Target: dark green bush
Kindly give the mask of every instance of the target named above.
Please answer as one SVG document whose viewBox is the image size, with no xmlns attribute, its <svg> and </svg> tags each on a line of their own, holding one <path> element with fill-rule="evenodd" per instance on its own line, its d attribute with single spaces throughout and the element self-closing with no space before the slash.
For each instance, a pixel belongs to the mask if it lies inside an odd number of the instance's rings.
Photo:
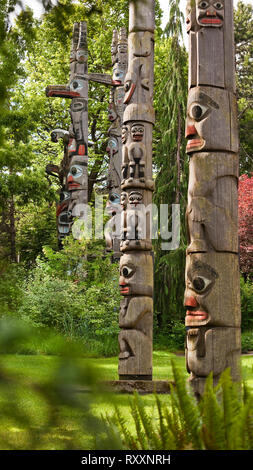
<svg viewBox="0 0 253 470">
<path fill-rule="evenodd" d="M 242 324 L 242 331 L 253 329 L 253 285 L 252 281 L 249 280 L 245 281 L 242 276 L 240 280 L 241 292 L 241 302 Z"/>
</svg>

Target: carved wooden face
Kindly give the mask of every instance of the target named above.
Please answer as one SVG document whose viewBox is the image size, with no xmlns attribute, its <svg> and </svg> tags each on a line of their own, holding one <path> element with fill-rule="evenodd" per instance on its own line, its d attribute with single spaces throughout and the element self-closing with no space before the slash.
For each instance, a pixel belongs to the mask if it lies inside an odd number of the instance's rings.
<svg viewBox="0 0 253 470">
<path fill-rule="evenodd" d="M 87 183 L 87 165 L 81 160 L 79 156 L 74 156 L 71 160 L 71 164 L 67 175 L 67 179 L 68 191 L 71 191 L 81 189 L 86 187 Z"/>
<path fill-rule="evenodd" d="M 122 143 L 125 144 L 127 140 L 128 134 L 128 127 L 123 125 L 122 128 Z"/>
<path fill-rule="evenodd" d="M 187 0 L 186 9 L 186 18 L 187 32 L 188 32 L 195 26 L 196 22 L 196 9 L 195 0 Z"/>
<path fill-rule="evenodd" d="M 134 142 L 135 141 L 141 141 L 143 140 L 144 130 L 144 125 L 140 123 L 134 123 L 131 128 L 131 136 Z"/>
<path fill-rule="evenodd" d="M 120 263 L 120 277 L 119 281 L 120 293 L 123 295 L 144 295 L 152 296 L 153 290 L 153 261 L 151 255 L 139 252 L 137 253 L 133 254 L 125 254 L 121 256 Z"/>
<path fill-rule="evenodd" d="M 107 145 L 106 150 L 110 156 L 118 152 L 118 140 L 116 138 L 112 137 L 108 140 L 108 141 Z"/>
<path fill-rule="evenodd" d="M 224 20 L 224 0 L 196 0 L 196 16 L 197 22 L 200 26 L 211 27 L 222 27 Z"/>
<path fill-rule="evenodd" d="M 186 151 L 189 153 L 204 150 L 212 151 L 213 150 L 234 151 L 231 147 L 231 130 L 235 125 L 235 118 L 230 111 L 230 98 L 228 92 L 225 90 L 209 87 L 197 87 L 189 90 L 187 109 L 186 131 L 185 135 L 188 140 Z M 233 121 L 229 121 L 232 117 Z"/>
<path fill-rule="evenodd" d="M 123 84 L 125 75 L 125 68 L 121 66 L 120 66 L 117 62 L 113 68 L 113 83 L 118 84 Z"/>
<path fill-rule="evenodd" d="M 128 193 L 123 191 L 122 193 L 121 191 L 120 202 L 121 206 L 123 210 L 125 210 L 127 206 L 128 200 Z"/>
<path fill-rule="evenodd" d="M 109 103 L 108 110 L 108 119 L 111 121 L 115 121 L 117 117 L 117 114 L 114 103 Z"/>
<path fill-rule="evenodd" d="M 120 195 L 115 192 L 111 192 L 109 195 L 109 199 L 106 205 L 107 212 L 112 215 L 114 215 L 119 212 L 120 212 L 121 208 L 120 203 Z"/>
<path fill-rule="evenodd" d="M 138 205 L 143 203 L 143 196 L 141 192 L 137 191 L 131 191 L 129 194 L 128 198 L 129 204 L 131 208 L 135 208 Z"/>
<path fill-rule="evenodd" d="M 186 318 L 185 322 L 186 326 L 201 326 L 205 325 L 220 326 L 238 326 L 240 323 L 240 314 L 239 310 L 240 300 L 240 295 L 236 281 L 239 284 L 237 259 L 235 255 L 228 253 L 219 253 L 212 252 L 208 253 L 191 254 L 186 257 L 186 284 L 184 304 L 186 308 Z"/>
</svg>

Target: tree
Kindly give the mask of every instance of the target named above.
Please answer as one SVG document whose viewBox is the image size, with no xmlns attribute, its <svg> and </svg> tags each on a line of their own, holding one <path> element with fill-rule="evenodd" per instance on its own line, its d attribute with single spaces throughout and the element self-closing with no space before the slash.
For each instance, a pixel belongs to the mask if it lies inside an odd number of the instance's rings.
<svg viewBox="0 0 253 470">
<path fill-rule="evenodd" d="M 156 187 L 154 197 L 154 201 L 159 208 L 161 204 L 180 204 L 181 233 L 179 249 L 167 252 L 162 250 L 160 237 L 154 243 L 155 255 L 155 303 L 159 330 L 165 335 L 171 330 L 171 326 L 174 320 L 182 319 L 183 312 L 182 303 L 184 284 L 185 251 L 186 239 L 184 216 L 185 218 L 188 169 L 185 151 L 184 126 L 186 112 L 187 92 L 187 56 L 185 48 L 182 43 L 182 24 L 183 16 L 180 10 L 178 0 L 170 0 L 170 17 L 162 38 L 157 42 L 155 54 L 155 96 L 156 122 L 154 144 L 154 160 L 157 174 L 155 181 Z M 171 226 L 171 218 L 168 225 Z"/>
<path fill-rule="evenodd" d="M 241 1 L 239 1 L 234 13 L 235 35 L 236 57 L 236 72 L 237 82 L 238 104 L 239 131 L 240 143 L 240 174 L 252 172 L 253 150 L 253 135 L 252 131 L 253 127 L 253 100 L 252 96 L 253 82 L 253 6 L 249 3 L 247 4 Z"/>
</svg>

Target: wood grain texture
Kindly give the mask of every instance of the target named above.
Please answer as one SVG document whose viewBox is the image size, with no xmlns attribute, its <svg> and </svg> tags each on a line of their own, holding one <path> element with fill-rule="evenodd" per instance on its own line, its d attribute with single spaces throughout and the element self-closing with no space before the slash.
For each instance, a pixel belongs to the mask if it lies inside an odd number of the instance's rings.
<svg viewBox="0 0 253 470">
<path fill-rule="evenodd" d="M 239 166 L 238 157 L 239 146 L 235 86 L 235 69 L 233 15 L 233 0 L 208 1 L 188 0 L 187 5 L 187 31 L 189 35 L 189 87 L 186 124 L 187 152 L 190 158 L 189 165 L 188 201 L 186 213 L 186 225 L 188 237 L 188 244 L 186 252 L 185 293 L 184 304 L 186 311 L 185 324 L 187 328 L 186 351 L 187 370 L 190 374 L 190 381 L 197 396 L 203 394 L 206 377 L 213 371 L 215 386 L 223 369 L 230 367 L 232 379 L 237 382 L 241 377 L 238 365 L 240 354 L 240 330 L 241 320 L 240 297 L 240 279 L 238 253 L 238 198 L 237 194 Z"/>
<path fill-rule="evenodd" d="M 121 204 L 122 208 L 121 221 L 121 250 L 123 254 L 120 260 L 120 291 L 124 298 L 121 304 L 119 323 L 120 328 L 119 339 L 120 352 L 119 357 L 119 379 L 143 378 L 147 380 L 152 380 L 152 341 L 153 319 L 153 262 L 150 223 L 152 214 L 146 210 L 151 203 L 154 184 L 152 177 L 152 134 L 155 114 L 153 106 L 154 44 L 154 8 L 155 2 L 151 0 L 139 0 L 129 2 L 128 68 L 125 78 L 124 87 L 125 93 L 124 100 L 125 108 L 123 116 L 122 137 L 122 157 Z"/>
</svg>

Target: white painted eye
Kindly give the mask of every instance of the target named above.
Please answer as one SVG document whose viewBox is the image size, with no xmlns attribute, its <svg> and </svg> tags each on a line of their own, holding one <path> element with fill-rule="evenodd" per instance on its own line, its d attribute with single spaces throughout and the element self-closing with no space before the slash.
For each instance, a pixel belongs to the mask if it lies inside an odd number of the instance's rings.
<svg viewBox="0 0 253 470">
<path fill-rule="evenodd" d="M 73 91 L 78 92 L 83 89 L 84 85 L 84 82 L 83 81 L 78 79 L 74 79 L 71 83 L 70 86 L 70 90 Z"/>
<path fill-rule="evenodd" d="M 133 269 L 131 269 L 131 268 L 127 266 L 123 266 L 122 269 L 122 275 L 127 278 L 130 277 L 131 277 L 132 273 L 133 273 Z"/>
<path fill-rule="evenodd" d="M 223 8 L 223 4 L 220 2 L 216 2 L 215 4 L 214 2 L 214 7 L 218 10 L 224 9 Z"/>
<path fill-rule="evenodd" d="M 203 276 L 196 276 L 192 281 L 192 285 L 195 291 L 200 293 L 204 292 L 207 288 L 212 282 L 211 280 L 206 278 Z"/>
<path fill-rule="evenodd" d="M 206 113 L 209 109 L 208 107 L 202 104 L 198 103 L 193 103 L 190 105 L 189 112 L 190 117 L 196 121 L 199 121 L 203 119 Z"/>
<path fill-rule="evenodd" d="M 70 169 L 69 176 L 71 175 L 75 177 L 76 178 L 80 178 L 78 177 L 82 176 L 83 172 L 83 168 L 79 165 L 72 165 Z"/>
<path fill-rule="evenodd" d="M 198 4 L 199 8 L 204 9 L 206 9 L 209 5 L 209 3 L 208 2 L 203 0 L 204 1 L 202 1 Z"/>
</svg>

